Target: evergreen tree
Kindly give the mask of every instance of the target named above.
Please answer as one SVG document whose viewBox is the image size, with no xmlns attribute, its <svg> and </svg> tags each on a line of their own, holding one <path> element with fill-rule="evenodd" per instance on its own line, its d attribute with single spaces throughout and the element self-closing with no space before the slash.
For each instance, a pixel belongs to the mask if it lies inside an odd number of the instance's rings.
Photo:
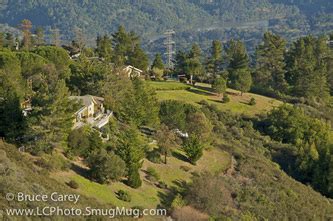
<svg viewBox="0 0 333 221">
<path fill-rule="evenodd" d="M 206 69 L 208 73 L 212 73 L 214 77 L 222 71 L 222 44 L 220 41 L 216 40 L 215 39 L 212 43 L 211 50 L 211 54 L 208 60 L 207 64 Z"/>
<path fill-rule="evenodd" d="M 17 138 L 21 138 L 24 134 L 26 129 L 26 120 L 23 116 L 20 103 L 20 98 L 17 93 L 21 94 L 20 89 L 21 91 L 21 86 L 17 87 L 18 86 L 12 76 L 7 74 L 2 70 L 0 70 L 0 137 L 4 137 L 8 141 L 13 142 L 17 141 Z"/>
<path fill-rule="evenodd" d="M 191 49 L 186 60 L 186 72 L 190 77 L 190 81 L 192 85 L 193 83 L 193 78 L 199 78 L 201 81 L 204 77 L 203 74 L 204 72 L 203 67 L 201 61 L 201 50 L 198 44 L 193 44 Z"/>
<path fill-rule="evenodd" d="M 23 45 L 24 49 L 29 50 L 31 46 L 31 31 L 30 31 L 32 27 L 32 24 L 30 20 L 25 19 L 21 21 L 21 27 L 20 25 L 23 35 Z"/>
<path fill-rule="evenodd" d="M 151 69 L 158 68 L 156 69 L 164 70 L 164 65 L 161 54 L 159 53 L 158 52 L 155 56 L 153 63 L 151 67 Z"/>
<path fill-rule="evenodd" d="M 220 95 L 224 93 L 225 93 L 225 92 L 227 88 L 226 84 L 226 80 L 222 77 L 217 77 L 219 78 L 215 78 L 212 85 L 212 89 L 217 93 Z"/>
<path fill-rule="evenodd" d="M 175 72 L 180 75 L 185 74 L 186 72 L 187 67 L 186 64 L 187 55 L 186 54 L 184 51 L 177 51 L 175 58 Z"/>
<path fill-rule="evenodd" d="M 307 36 L 299 39 L 293 45 L 287 56 L 287 66 L 288 72 L 287 78 L 289 82 L 293 87 L 293 94 L 297 96 L 302 96 L 306 98 L 315 98 L 326 102 L 329 96 L 328 75 L 329 70 L 328 69 L 329 66 L 327 60 L 329 51 L 328 50 L 328 46 L 323 38 L 319 38 L 317 39 L 311 36 Z"/>
<path fill-rule="evenodd" d="M 113 56 L 113 60 L 116 65 L 119 66 L 123 65 L 127 63 L 127 59 L 128 54 L 132 51 L 132 42 L 130 37 L 123 26 L 118 27 L 118 31 L 112 35 L 112 42 L 114 51 Z"/>
<path fill-rule="evenodd" d="M 98 36 L 96 42 L 97 47 L 96 48 L 96 52 L 100 58 L 103 58 L 107 61 L 111 61 L 112 55 L 112 42 L 111 38 L 107 35 L 105 35 L 102 37 Z"/>
<path fill-rule="evenodd" d="M 60 79 L 56 74 L 55 68 L 51 66 L 48 66 L 43 69 L 38 81 L 38 85 L 34 85 L 35 93 L 32 99 L 32 106 L 34 107 L 29 121 L 30 131 L 31 135 L 34 139 L 31 146 L 31 151 L 34 153 L 47 152 L 51 152 L 57 143 L 60 143 L 67 140 L 67 138 L 72 128 L 73 124 L 74 114 L 78 107 L 69 98 L 69 92 L 67 87 L 65 81 Z"/>
<path fill-rule="evenodd" d="M 144 150 L 145 148 L 137 129 L 133 124 L 129 128 L 125 128 L 120 135 L 116 148 L 115 153 L 119 156 L 125 161 L 127 169 L 128 175 L 128 185 L 134 188 L 141 186 L 141 181 L 139 173 L 139 169 L 141 168 L 142 164 L 142 160 L 144 156 Z"/>
<path fill-rule="evenodd" d="M 37 27 L 35 31 L 36 38 L 35 40 L 35 44 L 38 46 L 44 45 L 45 44 L 44 33 L 44 29 L 41 27 Z"/>
<path fill-rule="evenodd" d="M 5 40 L 5 46 L 10 49 L 13 49 L 15 44 L 14 43 L 14 39 L 15 41 L 13 34 L 10 33 L 6 33 Z"/>
<path fill-rule="evenodd" d="M 149 62 L 148 57 L 144 51 L 138 43 L 134 48 L 133 52 L 130 53 L 128 57 L 128 61 L 127 64 L 131 65 L 144 71 L 146 71 L 148 68 Z"/>
<path fill-rule="evenodd" d="M 51 41 L 54 46 L 59 47 L 61 46 L 61 34 L 59 29 L 58 28 L 54 28 L 52 29 L 51 30 Z"/>
<path fill-rule="evenodd" d="M 249 67 L 249 60 L 248 55 L 246 51 L 245 45 L 242 42 L 238 41 L 231 40 L 227 49 L 227 54 L 229 63 L 228 67 L 230 86 L 235 89 L 241 91 L 241 95 L 245 92 L 249 91 L 251 87 L 252 83 L 252 78 L 251 73 Z"/>
<path fill-rule="evenodd" d="M 274 90 L 283 93 L 287 92 L 287 83 L 285 79 L 285 68 L 284 55 L 286 48 L 286 41 L 282 38 L 269 32 L 264 34 L 263 40 L 263 44 L 259 45 L 256 50 L 256 68 L 255 77 L 254 81 L 257 82 L 255 86 L 268 89 L 272 88 Z"/>
</svg>

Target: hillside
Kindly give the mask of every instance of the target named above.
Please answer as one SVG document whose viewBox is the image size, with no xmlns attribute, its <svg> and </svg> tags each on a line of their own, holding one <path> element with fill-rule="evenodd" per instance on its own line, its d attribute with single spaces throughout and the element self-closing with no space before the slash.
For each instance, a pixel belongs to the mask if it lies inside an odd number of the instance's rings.
<svg viewBox="0 0 333 221">
<path fill-rule="evenodd" d="M 154 163 L 145 158 L 140 174 L 143 180 L 142 186 L 137 189 L 130 188 L 122 182 L 115 182 L 108 184 L 101 184 L 87 179 L 87 169 L 80 160 L 65 159 L 60 150 L 55 152 L 52 160 L 41 163 L 41 159 L 49 159 L 46 154 L 43 158 L 19 152 L 11 145 L 4 143 L 0 143 L 0 151 L 2 151 L 0 162 L 0 168 L 9 168 L 16 172 L 0 177 L 1 193 L 21 191 L 32 192 L 36 191 L 35 187 L 48 193 L 53 191 L 74 192 L 80 194 L 82 198 L 79 206 L 92 205 L 92 203 L 104 207 L 114 205 L 127 207 L 154 208 L 158 207 L 167 208 L 175 205 L 175 198 L 179 193 L 186 199 L 188 207 L 183 207 L 174 211 L 174 216 L 181 214 L 190 218 L 187 209 L 198 216 L 198 210 L 202 216 L 215 216 L 236 219 L 246 219 L 254 220 L 258 219 L 281 220 L 285 219 L 296 220 L 326 219 L 333 214 L 333 206 L 329 200 L 313 190 L 309 187 L 294 180 L 284 172 L 271 160 L 283 153 L 284 146 L 261 135 L 251 127 L 249 123 L 236 115 L 232 115 L 219 110 L 224 110 L 221 103 L 209 102 L 209 96 L 205 100 L 214 105 L 198 104 L 196 94 L 187 97 L 186 102 L 197 105 L 201 108 L 215 125 L 214 141 L 212 146 L 207 146 L 203 156 L 195 166 L 187 161 L 183 151 L 179 148 L 174 149 L 172 156 L 168 157 L 168 164 Z M 158 89 L 157 94 L 172 92 L 171 87 L 179 94 L 186 93 L 187 86 L 179 83 L 165 82 L 155 83 L 149 83 Z M 148 172 L 150 168 L 154 168 L 158 175 L 159 182 L 165 183 L 166 187 L 158 186 L 156 180 L 152 180 Z M 120 200 L 117 195 L 118 190 L 126 190 L 131 197 L 131 201 L 127 202 Z M 273 105 L 274 101 L 268 98 L 250 94 L 259 101 L 258 112 L 263 113 L 268 111 L 260 108 L 260 102 L 267 100 Z M 1 208 L 14 207 L 21 204 L 10 204 L 0 197 Z M 79 186 L 76 190 L 70 189 L 66 184 L 73 179 Z M 232 108 L 238 101 L 234 99 L 240 95 L 233 94 L 231 102 L 226 106 Z M 160 218 L 147 217 L 143 220 L 159 220 Z M 252 109 L 245 110 L 245 114 L 253 114 Z M 202 93 L 211 93 L 205 88 L 201 88 Z M 152 143 L 149 149 L 154 150 L 157 146 Z M 34 207 L 39 204 L 33 204 L 24 206 Z M 218 185 L 218 190 L 213 186 Z"/>
<path fill-rule="evenodd" d="M 190 42 L 201 42 L 203 48 L 207 48 L 210 41 L 214 39 L 228 40 L 232 37 L 246 40 L 248 45 L 252 49 L 265 30 L 270 29 L 288 38 L 293 38 L 311 32 L 326 31 L 332 27 L 332 9 L 326 1 L 298 1 L 254 0 L 233 1 L 229 0 L 217 1 L 182 0 L 162 1 L 151 1 L 145 0 L 135 1 L 131 0 L 119 1 L 55 1 L 33 0 L 24 1 L 8 0 L 0 5 L 0 23 L 6 23 L 16 28 L 23 18 L 30 19 L 35 26 L 43 26 L 50 34 L 50 28 L 60 28 L 63 40 L 67 41 L 73 37 L 75 27 L 82 29 L 89 43 L 93 45 L 97 34 L 113 33 L 119 25 L 124 25 L 128 30 L 133 31 L 142 36 L 145 47 L 151 53 L 163 50 L 162 34 L 168 29 L 174 29 L 176 33 L 177 48 L 186 48 Z M 319 13 L 321 16 L 313 16 Z"/>
</svg>

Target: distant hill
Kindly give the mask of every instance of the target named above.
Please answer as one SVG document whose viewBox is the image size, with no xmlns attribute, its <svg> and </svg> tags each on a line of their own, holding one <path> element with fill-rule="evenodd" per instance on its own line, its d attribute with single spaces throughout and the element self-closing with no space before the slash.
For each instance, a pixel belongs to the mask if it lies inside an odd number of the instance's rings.
<svg viewBox="0 0 333 221">
<path fill-rule="evenodd" d="M 101 0 L 97 1 L 77 0 L 59 0 L 55 1 L 39 0 L 7 0 L 0 2 L 0 23 L 6 23 L 12 26 L 17 26 L 23 18 L 30 19 L 35 26 L 43 26 L 47 30 L 53 27 L 60 28 L 63 40 L 68 40 L 73 37 L 74 27 L 82 28 L 89 43 L 93 44 L 97 34 L 113 33 L 121 23 L 129 30 L 134 31 L 140 35 L 147 50 L 152 53 L 163 50 L 163 33 L 168 29 L 174 29 L 176 33 L 177 48 L 182 48 L 195 41 L 200 43 L 206 49 L 212 39 L 228 40 L 232 37 L 245 40 L 250 50 L 251 50 L 261 37 L 264 31 L 269 30 L 279 33 L 290 39 L 310 32 L 314 33 L 333 30 L 333 7 L 328 1 L 322 0 L 315 1 L 305 0 L 240 0 L 236 1 L 230 0 L 170 0 L 166 1 L 148 0 Z"/>
</svg>

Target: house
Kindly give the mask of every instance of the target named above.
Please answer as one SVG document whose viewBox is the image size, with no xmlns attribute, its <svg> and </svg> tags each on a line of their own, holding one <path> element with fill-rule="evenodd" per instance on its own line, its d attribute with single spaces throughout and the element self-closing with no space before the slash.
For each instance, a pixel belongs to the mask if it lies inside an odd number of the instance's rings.
<svg viewBox="0 0 333 221">
<path fill-rule="evenodd" d="M 106 125 L 109 121 L 109 118 L 113 115 L 111 111 L 105 111 L 104 104 L 103 106 L 104 100 L 104 98 L 90 95 L 87 95 L 83 96 L 71 96 L 70 98 L 71 100 L 75 100 L 81 103 L 81 107 L 75 114 L 75 123 L 74 128 L 78 128 L 86 124 L 88 124 L 95 128 L 100 129 Z"/>
<path fill-rule="evenodd" d="M 136 77 L 140 77 L 142 75 L 143 71 L 144 70 L 141 70 L 133 66 L 129 65 L 127 66 L 123 69 L 123 72 L 126 74 L 128 74 L 126 75 L 130 78 Z"/>
<path fill-rule="evenodd" d="M 22 111 L 23 116 L 27 117 L 28 115 L 32 110 L 31 99 L 29 98 L 20 103 Z"/>
</svg>

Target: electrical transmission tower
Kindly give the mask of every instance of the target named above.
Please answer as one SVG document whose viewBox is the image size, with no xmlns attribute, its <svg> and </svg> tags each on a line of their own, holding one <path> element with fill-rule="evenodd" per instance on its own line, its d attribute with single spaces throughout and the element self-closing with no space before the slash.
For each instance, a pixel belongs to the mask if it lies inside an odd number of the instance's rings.
<svg viewBox="0 0 333 221">
<path fill-rule="evenodd" d="M 171 69 L 173 68 L 173 54 L 175 54 L 174 48 L 175 42 L 173 40 L 173 36 L 175 35 L 175 31 L 171 30 L 169 30 L 164 33 L 165 38 L 164 45 L 166 46 L 167 52 L 165 54 L 167 55 L 168 63 L 168 68 Z"/>
</svg>

